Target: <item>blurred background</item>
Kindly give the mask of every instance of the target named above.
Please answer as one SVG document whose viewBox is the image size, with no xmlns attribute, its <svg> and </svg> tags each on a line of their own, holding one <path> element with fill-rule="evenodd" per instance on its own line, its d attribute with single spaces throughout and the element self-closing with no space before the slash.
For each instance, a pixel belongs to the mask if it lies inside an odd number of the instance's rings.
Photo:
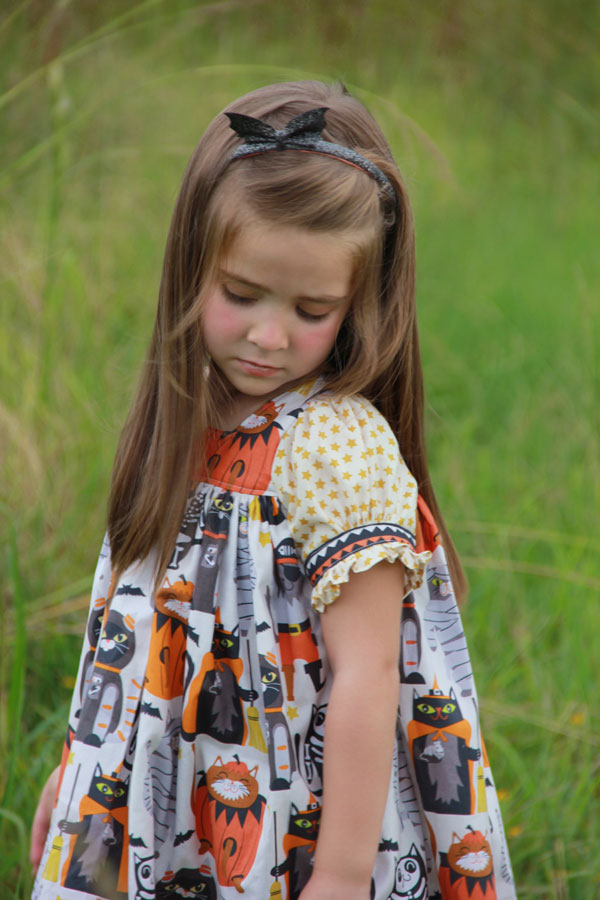
<svg viewBox="0 0 600 900">
<path fill-rule="evenodd" d="M 340 79 L 369 107 L 386 132 L 413 197 L 417 230 L 419 310 L 428 401 L 428 449 L 438 496 L 472 585 L 463 614 L 477 678 L 484 731 L 500 794 L 520 898 L 600 898 L 600 658 L 599 297 L 599 5 L 593 2 L 494 0 L 247 0 L 118 2 L 114 0 L 4 0 L 0 14 L 0 419 L 2 582 L 0 618 L 0 898 L 29 897 L 28 833 L 39 790 L 59 758 L 81 642 L 92 575 L 101 541 L 112 458 L 153 321 L 162 257 L 171 211 L 188 156 L 211 118 L 233 98 L 266 82 L 304 78 Z"/>
</svg>

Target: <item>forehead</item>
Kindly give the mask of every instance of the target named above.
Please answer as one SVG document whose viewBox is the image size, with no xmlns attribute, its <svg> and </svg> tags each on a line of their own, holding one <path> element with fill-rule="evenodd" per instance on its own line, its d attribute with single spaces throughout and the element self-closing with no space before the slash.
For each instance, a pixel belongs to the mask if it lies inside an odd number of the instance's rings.
<svg viewBox="0 0 600 900">
<path fill-rule="evenodd" d="M 359 234 L 322 232 L 291 225 L 278 225 L 261 222 L 246 221 L 220 260 L 221 266 L 227 273 L 275 292 L 315 295 L 346 296 L 349 292 L 354 260 L 359 244 Z"/>
</svg>

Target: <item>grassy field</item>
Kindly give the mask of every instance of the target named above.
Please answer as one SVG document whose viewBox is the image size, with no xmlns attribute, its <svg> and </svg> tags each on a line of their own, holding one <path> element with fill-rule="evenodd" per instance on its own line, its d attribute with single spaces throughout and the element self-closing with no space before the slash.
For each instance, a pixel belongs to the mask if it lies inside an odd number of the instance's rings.
<svg viewBox="0 0 600 900">
<path fill-rule="evenodd" d="M 600 563 L 599 371 L 598 130 L 597 4 L 471 0 L 430 4 L 406 0 L 187 2 L 30 2 L 4 4 L 0 17 L 0 298 L 0 414 L 2 582 L 0 665 L 0 838 L 0 900 L 29 897 L 28 830 L 39 790 L 59 756 L 93 569 L 102 534 L 112 455 L 153 319 L 162 255 L 171 209 L 187 158 L 208 121 L 232 98 L 266 82 L 296 78 L 342 79 L 372 109 L 390 139 L 411 191 L 417 220 L 420 320 L 429 408 L 429 452 L 438 495 L 470 577 L 471 593 L 463 614 L 478 681 L 484 729 L 501 797 L 521 900 L 592 900 L 600 895 L 600 679 Z"/>
</svg>

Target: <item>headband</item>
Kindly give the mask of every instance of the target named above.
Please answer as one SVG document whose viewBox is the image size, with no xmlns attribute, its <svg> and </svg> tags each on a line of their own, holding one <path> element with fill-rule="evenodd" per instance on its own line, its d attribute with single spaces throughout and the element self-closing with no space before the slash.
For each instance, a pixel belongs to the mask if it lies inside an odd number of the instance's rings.
<svg viewBox="0 0 600 900">
<path fill-rule="evenodd" d="M 283 129 L 277 130 L 262 120 L 238 113 L 225 113 L 230 121 L 230 126 L 244 142 L 233 153 L 230 161 L 272 151 L 291 149 L 328 155 L 361 169 L 369 174 L 396 205 L 396 197 L 394 189 L 390 181 L 380 168 L 353 149 L 323 139 L 321 132 L 326 127 L 325 114 L 329 108 L 323 107 L 309 110 L 291 119 Z"/>
</svg>

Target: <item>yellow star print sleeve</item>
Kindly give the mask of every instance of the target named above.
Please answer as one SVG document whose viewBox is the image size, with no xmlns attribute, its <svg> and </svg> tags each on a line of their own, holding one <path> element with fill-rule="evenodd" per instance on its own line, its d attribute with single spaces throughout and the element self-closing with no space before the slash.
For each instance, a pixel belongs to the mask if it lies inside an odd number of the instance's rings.
<svg viewBox="0 0 600 900">
<path fill-rule="evenodd" d="M 313 400 L 301 414 L 295 427 L 286 434 L 278 455 L 283 464 L 274 470 L 280 472 L 281 490 L 293 536 L 313 587 L 312 604 L 319 613 L 339 595 L 339 584 L 347 581 L 351 571 L 362 572 L 383 560 L 401 560 L 406 569 L 406 591 L 413 590 L 421 584 L 430 552 L 417 553 L 415 541 L 417 485 L 401 457 L 396 439 L 386 421 L 370 402 L 361 397 L 341 398 L 326 395 Z"/>
</svg>

